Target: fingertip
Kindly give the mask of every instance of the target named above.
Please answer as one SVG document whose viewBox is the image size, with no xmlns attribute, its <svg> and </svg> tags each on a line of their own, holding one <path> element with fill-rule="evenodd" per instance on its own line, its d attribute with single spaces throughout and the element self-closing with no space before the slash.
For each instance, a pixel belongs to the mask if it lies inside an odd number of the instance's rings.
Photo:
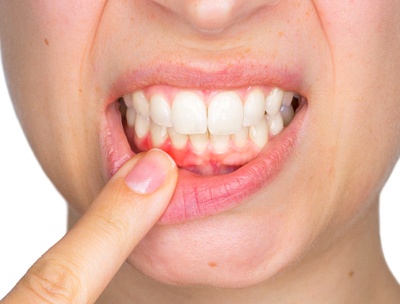
<svg viewBox="0 0 400 304">
<path fill-rule="evenodd" d="M 159 149 L 152 149 L 144 154 L 135 164 L 125 178 L 125 182 L 131 190 L 139 194 L 148 194 L 153 192 L 160 188 L 165 183 L 167 178 L 176 170 L 176 165 L 173 159 L 165 152 Z"/>
</svg>

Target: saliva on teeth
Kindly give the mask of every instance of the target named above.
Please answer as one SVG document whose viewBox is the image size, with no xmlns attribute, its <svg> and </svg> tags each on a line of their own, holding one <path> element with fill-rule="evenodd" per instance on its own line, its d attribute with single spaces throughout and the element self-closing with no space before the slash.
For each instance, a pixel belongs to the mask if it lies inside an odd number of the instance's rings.
<svg viewBox="0 0 400 304">
<path fill-rule="evenodd" d="M 296 97 L 299 101 L 299 95 L 277 88 L 267 91 L 259 87 L 252 87 L 244 92 L 236 90 L 219 91 L 213 95 L 203 96 L 197 91 L 185 90 L 179 90 L 171 97 L 152 89 L 151 93 L 141 90 L 122 96 L 126 107 L 125 115 L 127 127 L 133 129 L 134 138 L 127 138 L 139 151 L 146 151 L 155 147 L 163 149 L 173 157 L 179 166 L 201 174 L 221 174 L 230 172 L 255 158 L 267 144 L 269 140 L 280 133 L 292 120 L 295 114 L 292 102 Z"/>
</svg>

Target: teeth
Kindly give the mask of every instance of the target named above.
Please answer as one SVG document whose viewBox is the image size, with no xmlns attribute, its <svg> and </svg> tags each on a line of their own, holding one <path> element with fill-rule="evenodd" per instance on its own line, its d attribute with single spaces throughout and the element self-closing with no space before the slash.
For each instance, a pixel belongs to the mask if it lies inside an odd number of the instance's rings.
<svg viewBox="0 0 400 304">
<path fill-rule="evenodd" d="M 253 141 L 259 148 L 262 148 L 267 144 L 268 140 L 268 124 L 266 120 L 262 119 L 258 124 L 249 128 L 249 136 Z"/>
<path fill-rule="evenodd" d="M 283 120 L 281 114 L 279 113 L 274 116 L 267 115 L 267 119 L 270 132 L 272 135 L 276 135 L 281 132 L 284 126 Z"/>
<path fill-rule="evenodd" d="M 228 151 L 229 147 L 230 140 L 230 136 L 228 135 L 210 135 L 210 137 L 211 143 L 213 147 L 213 151 L 218 154 L 222 154 Z"/>
<path fill-rule="evenodd" d="M 287 106 L 291 105 L 294 95 L 294 93 L 292 92 L 285 92 L 283 97 L 282 104 L 283 105 Z"/>
<path fill-rule="evenodd" d="M 172 109 L 172 123 L 174 128 L 177 133 L 184 134 L 201 134 L 207 132 L 207 118 L 206 107 L 203 101 L 197 94 L 190 92 L 183 92 L 178 94 L 175 98 L 173 102 Z"/>
<path fill-rule="evenodd" d="M 244 106 L 244 113 L 243 126 L 250 126 L 255 125 L 263 118 L 265 109 L 265 98 L 264 93 L 260 90 L 253 90 L 248 96 L 246 99 Z"/>
<path fill-rule="evenodd" d="M 128 108 L 132 106 L 132 94 L 127 94 L 123 96 L 123 99 L 126 106 Z"/>
<path fill-rule="evenodd" d="M 269 115 L 274 116 L 278 113 L 281 106 L 282 100 L 284 95 L 284 91 L 278 88 L 274 88 L 271 92 L 266 99 L 266 103 L 265 108 L 266 111 Z"/>
<path fill-rule="evenodd" d="M 178 149 L 183 149 L 186 145 L 188 140 L 188 136 L 186 135 L 177 133 L 174 128 L 170 128 L 167 130 L 173 146 Z"/>
<path fill-rule="evenodd" d="M 152 123 L 150 129 L 152 143 L 154 147 L 161 147 L 165 141 L 167 139 L 168 135 L 166 128 L 166 127 L 158 125 L 154 123 Z"/>
<path fill-rule="evenodd" d="M 246 147 L 250 147 L 249 138 L 260 150 L 267 144 L 269 133 L 273 136 L 277 135 L 292 121 L 295 114 L 292 104 L 293 98 L 301 98 L 292 92 L 286 92 L 278 88 L 273 89 L 267 97 L 261 88 L 255 88 L 248 92 L 243 103 L 241 95 L 247 93 L 243 91 L 223 91 L 212 94 L 210 98 L 208 93 L 203 94 L 193 91 L 181 91 L 176 94 L 171 107 L 171 103 L 164 94 L 160 93 L 153 94 L 149 101 L 143 91 L 139 91 L 122 96 L 127 110 L 121 113 L 126 117 L 127 126 L 135 129 L 136 138 L 141 141 L 148 137 L 153 147 L 162 147 L 169 138 L 172 148 L 181 150 L 186 149 L 189 141 L 193 153 L 200 154 L 206 153 L 225 154 L 231 150 L 239 155 L 247 152 Z"/>
<path fill-rule="evenodd" d="M 171 109 L 166 99 L 163 95 L 158 94 L 151 96 L 150 105 L 150 114 L 152 121 L 161 126 L 170 127 L 172 127 Z"/>
<path fill-rule="evenodd" d="M 208 131 L 207 133 L 201 134 L 196 134 L 190 135 L 190 142 L 194 150 L 194 152 L 200 154 L 204 152 L 208 145 L 208 139 L 209 141 L 208 135 Z"/>
<path fill-rule="evenodd" d="M 146 97 L 145 96 L 143 91 L 139 91 L 134 93 L 132 98 L 133 100 L 133 107 L 135 108 L 136 112 L 143 116 L 144 117 L 150 117 L 150 108 L 149 103 Z"/>
<path fill-rule="evenodd" d="M 126 111 L 126 117 L 127 123 L 129 127 L 134 127 L 135 125 L 136 116 L 136 112 L 134 108 L 132 107 L 128 107 Z"/>
<path fill-rule="evenodd" d="M 234 134 L 240 131 L 242 127 L 243 123 L 243 108 L 241 99 L 236 93 L 232 92 L 224 92 L 218 94 L 213 98 L 208 107 L 208 127 L 210 134 L 215 135 L 227 135 Z"/>
<path fill-rule="evenodd" d="M 232 136 L 234 142 L 236 146 L 236 147 L 241 148 L 245 147 L 248 141 L 249 132 L 249 128 L 247 127 L 243 127 L 240 131 Z"/>
<path fill-rule="evenodd" d="M 145 117 L 141 115 L 137 115 L 136 117 L 135 126 L 135 130 L 136 136 L 140 139 L 146 136 L 150 129 L 150 119 L 149 117 Z"/>
<path fill-rule="evenodd" d="M 284 126 L 286 126 L 293 120 L 294 114 L 294 110 L 292 106 L 290 105 L 288 106 L 282 106 L 280 110 L 280 114 L 281 114 L 283 120 Z"/>
</svg>

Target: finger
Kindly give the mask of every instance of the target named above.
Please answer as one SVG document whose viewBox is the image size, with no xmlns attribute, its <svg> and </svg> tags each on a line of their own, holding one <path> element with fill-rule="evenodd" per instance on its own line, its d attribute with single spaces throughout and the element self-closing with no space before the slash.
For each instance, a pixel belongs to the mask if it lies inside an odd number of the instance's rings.
<svg viewBox="0 0 400 304">
<path fill-rule="evenodd" d="M 177 172 L 176 165 L 166 153 L 160 150 L 151 150 L 132 159 L 117 172 L 75 226 L 54 246 L 37 261 L 9 294 L 3 299 L 4 303 L 93 303 L 101 293 L 134 248 L 161 216 L 168 204 L 174 191 L 177 179 Z"/>
</svg>

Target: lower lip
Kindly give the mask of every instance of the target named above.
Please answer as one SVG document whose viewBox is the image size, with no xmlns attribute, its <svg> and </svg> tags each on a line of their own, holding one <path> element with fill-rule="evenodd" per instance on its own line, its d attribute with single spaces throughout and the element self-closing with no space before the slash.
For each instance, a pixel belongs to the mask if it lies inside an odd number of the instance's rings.
<svg viewBox="0 0 400 304">
<path fill-rule="evenodd" d="M 297 145 L 299 132 L 306 115 L 307 103 L 299 108 L 292 122 L 277 136 L 273 138 L 256 158 L 232 173 L 214 176 L 201 176 L 183 169 L 179 169 L 179 177 L 177 186 L 172 199 L 166 210 L 160 219 L 158 224 L 176 224 L 214 215 L 232 209 L 263 187 L 269 184 L 279 173 Z M 134 156 L 123 131 L 119 132 L 111 131 L 108 125 L 102 133 L 105 133 L 103 145 L 106 154 L 107 170 L 107 177 L 112 176 L 125 161 Z M 117 113 L 110 113 L 107 120 L 109 125 L 121 124 Z M 112 112 L 120 112 L 115 108 Z"/>
</svg>

